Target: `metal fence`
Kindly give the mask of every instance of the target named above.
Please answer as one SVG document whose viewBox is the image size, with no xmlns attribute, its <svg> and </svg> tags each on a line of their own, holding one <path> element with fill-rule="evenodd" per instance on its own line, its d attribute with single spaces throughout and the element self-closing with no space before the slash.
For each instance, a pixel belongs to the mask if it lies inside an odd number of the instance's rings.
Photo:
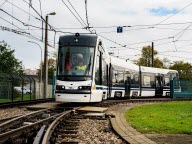
<svg viewBox="0 0 192 144">
<path fill-rule="evenodd" d="M 36 82 L 32 77 L 26 76 L 22 76 L 11 74 L 0 73 L 0 102 L 7 102 L 16 101 L 27 100 L 31 100 L 36 98 Z"/>
<path fill-rule="evenodd" d="M 173 83 L 173 87 L 171 88 L 173 92 L 173 93 L 172 97 L 175 98 L 188 98 L 192 99 L 192 81 L 186 80 L 175 81 L 174 79 Z M 178 83 L 180 85 L 180 89 L 178 92 Z"/>
</svg>

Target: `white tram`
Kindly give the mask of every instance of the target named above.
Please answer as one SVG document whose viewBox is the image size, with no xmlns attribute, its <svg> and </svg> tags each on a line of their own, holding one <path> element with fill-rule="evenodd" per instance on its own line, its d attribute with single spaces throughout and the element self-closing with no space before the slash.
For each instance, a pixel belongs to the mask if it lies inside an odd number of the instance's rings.
<svg viewBox="0 0 192 144">
<path fill-rule="evenodd" d="M 57 65 L 57 77 L 55 93 L 56 101 L 65 102 L 82 102 L 86 103 L 93 102 L 100 102 L 100 101 L 112 98 L 121 98 L 119 97 L 129 98 L 133 96 L 169 96 L 170 92 L 170 88 L 169 84 L 170 80 L 170 75 L 175 79 L 179 80 L 178 72 L 175 70 L 164 69 L 138 66 L 128 61 L 114 57 L 110 57 L 104 46 L 102 40 L 98 36 L 91 34 L 80 34 L 78 33 L 74 35 L 68 35 L 60 37 L 59 42 L 59 47 Z M 179 83 L 177 87 L 178 91 L 180 90 Z"/>
</svg>

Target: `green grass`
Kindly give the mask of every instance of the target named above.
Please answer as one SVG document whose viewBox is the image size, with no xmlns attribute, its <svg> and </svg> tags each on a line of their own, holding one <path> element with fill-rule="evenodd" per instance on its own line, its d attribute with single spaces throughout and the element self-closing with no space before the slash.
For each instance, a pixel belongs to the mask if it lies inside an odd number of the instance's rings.
<svg viewBox="0 0 192 144">
<path fill-rule="evenodd" d="M 24 94 L 23 96 L 23 100 L 30 100 L 30 94 Z M 3 102 L 11 102 L 13 100 L 9 99 L 0 99 L 0 103 Z M 22 100 L 22 96 L 20 96 L 16 98 L 15 97 L 14 101 L 21 101 Z M 33 99 L 33 95 L 32 94 L 31 99 Z"/>
<path fill-rule="evenodd" d="M 192 134 L 192 101 L 183 101 L 181 102 L 169 102 L 156 104 L 140 106 L 136 107 L 125 112 L 125 116 L 127 121 L 135 128 L 140 132 L 143 133 L 150 133 L 171 134 Z"/>
<path fill-rule="evenodd" d="M 30 94 L 24 94 L 23 96 L 23 100 L 30 100 Z M 15 99 L 13 100 L 16 101 L 21 101 L 22 100 L 22 96 L 18 97 Z M 31 100 L 33 97 L 34 96 L 31 96 Z"/>
<path fill-rule="evenodd" d="M 9 99 L 0 99 L 0 103 L 3 102 L 1 103 L 6 102 L 11 102 L 11 100 Z"/>
</svg>

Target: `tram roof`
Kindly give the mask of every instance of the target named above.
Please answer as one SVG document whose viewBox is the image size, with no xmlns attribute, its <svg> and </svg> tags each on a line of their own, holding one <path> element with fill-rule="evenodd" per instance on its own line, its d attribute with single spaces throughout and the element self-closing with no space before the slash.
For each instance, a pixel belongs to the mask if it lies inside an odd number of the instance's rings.
<svg viewBox="0 0 192 144">
<path fill-rule="evenodd" d="M 126 62 L 126 60 L 111 56 L 111 63 L 114 68 L 121 71 L 121 70 L 126 71 L 139 72 L 139 66 L 128 60 Z M 160 74 L 178 73 L 177 70 L 164 69 L 160 68 L 149 67 L 141 66 L 140 69 L 141 67 L 141 72 Z"/>
<path fill-rule="evenodd" d="M 60 36 L 59 41 L 59 46 L 78 46 L 76 45 L 81 46 L 96 46 L 97 42 L 97 40 L 98 36 L 93 34 L 83 34 L 75 33 L 77 34 L 72 34 L 68 35 Z"/>
<path fill-rule="evenodd" d="M 175 73 L 179 73 L 175 70 L 173 70 L 167 69 L 157 68 L 149 67 L 141 66 L 141 72 L 151 73 L 162 74 Z"/>
<path fill-rule="evenodd" d="M 114 68 L 118 70 L 131 71 L 139 71 L 139 66 L 135 64 L 134 64 L 130 61 L 126 61 L 126 60 L 115 57 L 111 57 L 111 63 Z"/>
</svg>

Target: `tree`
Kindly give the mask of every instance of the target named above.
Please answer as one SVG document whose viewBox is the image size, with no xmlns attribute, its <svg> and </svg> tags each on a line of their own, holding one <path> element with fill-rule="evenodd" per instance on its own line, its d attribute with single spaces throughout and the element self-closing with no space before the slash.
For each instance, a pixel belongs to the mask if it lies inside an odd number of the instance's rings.
<svg viewBox="0 0 192 144">
<path fill-rule="evenodd" d="M 145 46 L 144 48 L 143 46 L 142 53 L 141 57 L 137 60 L 136 59 L 135 64 L 142 66 L 151 66 L 152 64 L 152 47 L 150 46 Z M 161 68 L 163 68 L 163 61 L 158 58 L 154 58 L 154 67 Z M 155 49 L 154 52 L 154 56 L 158 54 L 158 53 Z"/>
<path fill-rule="evenodd" d="M 51 84 L 52 83 L 52 79 L 54 71 L 56 71 L 56 60 L 52 58 L 49 58 L 48 61 L 48 83 Z M 41 62 L 42 68 L 42 75 L 44 79 L 44 62 Z M 38 71 L 38 75 L 40 76 L 40 68 Z"/>
<path fill-rule="evenodd" d="M 56 71 L 56 60 L 52 58 L 51 57 L 48 61 L 48 73 L 49 83 L 53 82 L 52 81 L 54 71 Z"/>
<path fill-rule="evenodd" d="M 179 72 L 180 79 L 187 80 L 192 80 L 192 65 L 189 63 L 181 61 L 175 61 L 173 65 L 168 68 L 176 70 Z"/>
<path fill-rule="evenodd" d="M 19 75 L 23 74 L 22 62 L 15 58 L 14 54 L 15 50 L 11 50 L 9 45 L 6 42 L 2 41 L 1 43 L 0 41 L 0 72 L 7 73 L 21 74 Z"/>
<path fill-rule="evenodd" d="M 162 62 L 163 60 L 163 68 L 168 68 L 169 67 L 171 62 L 170 61 L 168 58 L 163 58 Z"/>
</svg>

